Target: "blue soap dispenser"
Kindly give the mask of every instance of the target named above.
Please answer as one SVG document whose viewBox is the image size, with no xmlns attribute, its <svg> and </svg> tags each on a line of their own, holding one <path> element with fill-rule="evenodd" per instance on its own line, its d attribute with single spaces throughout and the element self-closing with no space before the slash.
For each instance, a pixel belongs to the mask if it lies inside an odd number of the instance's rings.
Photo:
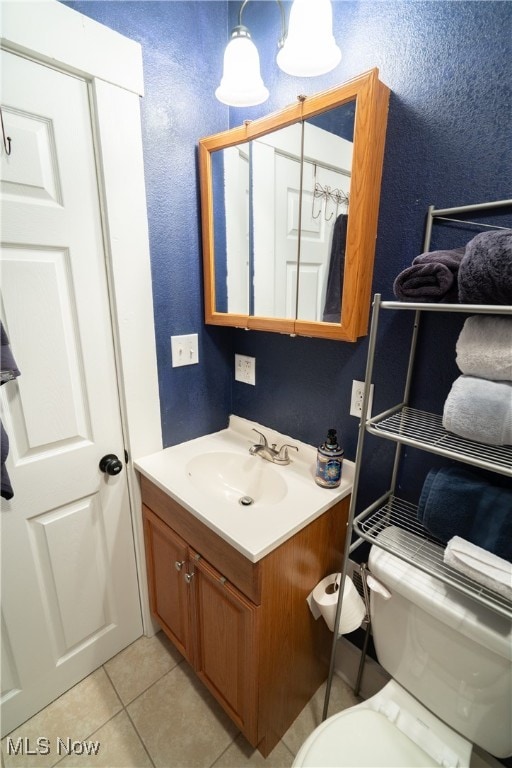
<svg viewBox="0 0 512 768">
<path fill-rule="evenodd" d="M 315 481 L 318 485 L 328 488 L 335 488 L 339 486 L 341 482 L 342 466 L 344 451 L 342 447 L 338 443 L 337 434 L 335 429 L 329 429 L 325 443 L 319 446 L 317 452 L 317 460 Z"/>
</svg>

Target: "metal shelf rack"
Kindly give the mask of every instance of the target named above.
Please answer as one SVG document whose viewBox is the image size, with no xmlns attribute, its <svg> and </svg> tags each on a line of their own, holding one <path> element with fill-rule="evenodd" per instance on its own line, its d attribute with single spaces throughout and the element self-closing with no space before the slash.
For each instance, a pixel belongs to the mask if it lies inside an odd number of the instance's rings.
<svg viewBox="0 0 512 768">
<path fill-rule="evenodd" d="M 512 477 L 512 446 L 501 446 L 487 445 L 460 437 L 444 429 L 441 416 L 400 405 L 369 420 L 366 425 L 366 429 L 369 433 L 463 462 L 475 466 Z"/>
<path fill-rule="evenodd" d="M 443 563 L 444 544 L 433 539 L 417 520 L 417 509 L 414 505 L 395 496 L 395 488 L 404 444 L 409 446 L 508 476 L 512 476 L 512 446 L 490 446 L 456 436 L 443 428 L 441 416 L 411 408 L 409 402 L 420 320 L 423 312 L 453 312 L 471 314 L 491 314 L 512 316 L 512 306 L 447 304 L 391 301 L 382 301 L 380 294 L 376 294 L 373 303 L 362 413 L 367 413 L 376 347 L 380 310 L 414 311 L 414 321 L 411 339 L 408 365 L 402 402 L 372 418 L 360 422 L 353 484 L 341 581 L 335 623 L 337 627 L 342 607 L 344 582 L 349 554 L 366 541 L 375 544 L 434 577 L 439 581 L 505 617 L 512 618 L 512 602 L 498 593 L 486 588 Z M 355 513 L 365 436 L 367 432 L 397 443 L 389 491 L 355 517 Z M 447 209 L 436 209 L 431 205 L 428 210 L 424 242 L 424 252 L 429 250 L 433 224 L 437 219 L 473 224 L 484 227 L 488 225 L 450 217 L 504 208 L 512 209 L 512 199 Z M 330 666 L 324 703 L 323 720 L 327 715 L 336 651 L 337 637 L 335 632 L 333 639 Z M 352 542 L 352 532 L 358 535 Z"/>
</svg>

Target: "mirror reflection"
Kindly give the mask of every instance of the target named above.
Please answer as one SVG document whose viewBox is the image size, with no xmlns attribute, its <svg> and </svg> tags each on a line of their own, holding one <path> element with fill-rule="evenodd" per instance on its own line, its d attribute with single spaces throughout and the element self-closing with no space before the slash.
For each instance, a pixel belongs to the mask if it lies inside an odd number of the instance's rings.
<svg viewBox="0 0 512 768">
<path fill-rule="evenodd" d="M 199 140 L 205 307 L 205 322 L 213 324 L 352 341 L 367 333 L 389 92 L 374 69 L 339 86 L 311 96 L 303 96 L 280 111 Z"/>
<path fill-rule="evenodd" d="M 351 175 L 355 100 L 317 116 L 268 133 L 257 138 L 212 153 L 216 308 L 219 312 L 316 321 L 340 322 L 345 240 Z"/>
<path fill-rule="evenodd" d="M 355 100 L 304 121 L 304 133 L 302 215 L 299 262 L 299 277 L 297 319 L 330 322 L 340 323 L 345 251 L 353 151 Z"/>
</svg>

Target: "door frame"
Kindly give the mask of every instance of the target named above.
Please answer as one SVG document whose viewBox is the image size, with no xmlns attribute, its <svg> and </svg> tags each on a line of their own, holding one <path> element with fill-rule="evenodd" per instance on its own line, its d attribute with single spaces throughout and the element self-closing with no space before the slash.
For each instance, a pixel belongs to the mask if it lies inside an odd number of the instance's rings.
<svg viewBox="0 0 512 768">
<path fill-rule="evenodd" d="M 140 488 L 132 460 L 162 449 L 162 440 L 151 275 L 140 114 L 140 98 L 144 95 L 141 45 L 54 0 L 24 2 L 14 1 L 1 2 L 1 48 L 87 80 L 89 90 L 93 136 L 95 148 L 100 204 L 123 434 L 129 461 L 126 467 L 144 633 L 152 636 L 155 631 L 149 608 L 142 525 Z"/>
</svg>

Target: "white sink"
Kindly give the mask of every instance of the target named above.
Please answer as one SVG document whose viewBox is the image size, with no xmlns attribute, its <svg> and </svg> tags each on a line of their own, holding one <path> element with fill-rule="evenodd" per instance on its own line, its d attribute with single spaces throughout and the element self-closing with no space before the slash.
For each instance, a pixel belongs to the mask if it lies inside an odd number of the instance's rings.
<svg viewBox="0 0 512 768">
<path fill-rule="evenodd" d="M 236 416 L 231 416 L 228 428 L 163 450 L 135 461 L 136 468 L 161 489 L 252 561 L 256 562 L 311 522 L 341 499 L 352 491 L 353 463 L 344 459 L 341 485 L 335 489 L 322 488 L 315 483 L 316 449 L 289 436 L 280 434 L 269 428 Z M 297 447 L 298 451 L 290 451 L 290 465 L 277 465 L 249 453 L 250 447 L 260 441 L 253 428 L 266 435 L 269 444 L 276 443 L 278 447 L 286 443 Z"/>
<path fill-rule="evenodd" d="M 214 495 L 230 503 L 240 504 L 243 508 L 256 503 L 272 505 L 281 502 L 287 494 L 287 484 L 284 476 L 279 474 L 270 463 L 256 456 L 231 452 L 220 451 L 203 453 L 193 457 L 187 464 L 186 471 L 191 483 L 201 491 Z"/>
</svg>

